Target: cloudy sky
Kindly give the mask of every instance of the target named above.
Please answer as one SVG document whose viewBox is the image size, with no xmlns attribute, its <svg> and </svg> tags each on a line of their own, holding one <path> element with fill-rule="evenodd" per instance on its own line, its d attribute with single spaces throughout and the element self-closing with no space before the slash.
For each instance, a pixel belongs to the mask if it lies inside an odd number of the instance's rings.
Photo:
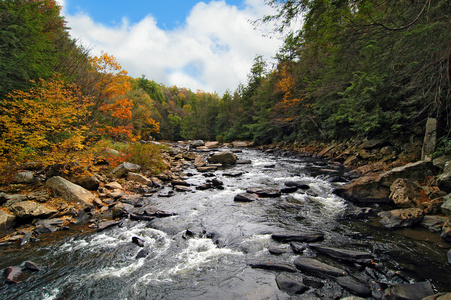
<svg viewBox="0 0 451 300">
<path fill-rule="evenodd" d="M 282 39 L 272 36 L 265 35 L 265 28 L 254 29 L 254 25 L 250 22 L 272 12 L 271 8 L 264 4 L 264 0 L 206 0 L 202 1 L 184 0 L 58 0 L 63 7 L 62 13 L 71 29 L 70 34 L 91 51 L 92 56 L 104 51 L 116 57 L 123 67 L 133 77 L 144 75 L 149 79 L 170 86 L 175 85 L 195 90 L 200 89 L 210 92 L 217 92 L 221 95 L 227 89 L 234 91 L 239 83 L 245 83 L 255 55 L 261 55 L 269 61 L 276 53 L 282 44 Z"/>
</svg>

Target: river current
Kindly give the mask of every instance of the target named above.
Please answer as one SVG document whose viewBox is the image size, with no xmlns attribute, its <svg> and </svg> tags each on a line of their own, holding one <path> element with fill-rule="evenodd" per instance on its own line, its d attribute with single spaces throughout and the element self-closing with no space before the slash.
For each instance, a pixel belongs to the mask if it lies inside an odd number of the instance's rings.
<svg viewBox="0 0 451 300">
<path fill-rule="evenodd" d="M 237 157 L 253 162 L 215 171 L 213 176 L 224 183 L 224 189 L 195 190 L 195 186 L 203 185 L 210 178 L 192 168 L 185 170 L 188 175 L 186 181 L 192 185 L 193 192 L 177 192 L 171 197 L 159 197 L 157 193 L 144 198 L 145 203 L 176 215 L 151 221 L 134 221 L 126 219 L 121 225 L 98 232 L 90 231 L 84 234 L 68 235 L 60 240 L 52 242 L 30 243 L 22 248 L 2 249 L 0 256 L 0 268 L 20 264 L 27 260 L 35 262 L 43 269 L 38 272 L 22 274 L 22 283 L 0 286 L 0 299 L 252 299 L 301 299 L 313 293 L 313 289 L 302 296 L 291 297 L 277 287 L 275 279 L 277 272 L 248 267 L 250 261 L 269 261 L 290 264 L 300 255 L 289 251 L 289 245 L 279 243 L 271 239 L 271 234 L 283 232 L 321 232 L 325 235 L 323 245 L 371 252 L 393 272 L 399 272 L 406 281 L 430 281 L 437 290 L 450 290 L 451 274 L 446 259 L 447 244 L 440 240 L 438 234 L 430 234 L 422 228 L 392 231 L 381 228 L 374 215 L 362 221 L 349 220 L 345 215 L 351 204 L 331 192 L 342 183 L 332 183 L 332 178 L 344 175 L 340 166 L 309 158 L 284 157 L 253 150 L 243 150 Z M 283 188 L 286 181 L 300 181 L 311 187 L 307 192 L 299 191 L 273 198 L 262 198 L 250 203 L 234 202 L 234 196 L 250 187 Z M 132 236 L 143 240 L 148 253 L 146 257 L 136 259 L 137 254 L 143 249 L 132 243 Z M 280 256 L 271 255 L 267 249 L 284 247 L 288 250 Z M 338 290 L 338 296 L 351 295 L 345 291 Z M 160 193 L 168 192 L 171 187 L 165 187 Z M 308 251 L 302 255 L 316 256 Z M 333 294 L 323 298 L 334 298 Z"/>
</svg>

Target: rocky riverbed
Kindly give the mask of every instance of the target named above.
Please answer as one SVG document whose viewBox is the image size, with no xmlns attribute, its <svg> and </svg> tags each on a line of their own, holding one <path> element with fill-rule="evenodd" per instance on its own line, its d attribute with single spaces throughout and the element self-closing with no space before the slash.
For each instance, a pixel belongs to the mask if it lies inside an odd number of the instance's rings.
<svg viewBox="0 0 451 300">
<path fill-rule="evenodd" d="M 398 153 L 387 144 L 370 141 L 352 149 L 343 145 L 335 145 L 299 148 L 274 146 L 251 150 L 253 154 L 241 153 L 250 144 L 242 142 L 231 145 L 220 145 L 216 142 L 195 141 L 176 145 L 164 155 L 172 168 L 156 177 L 141 173 L 140 166 L 124 163 L 112 172 L 69 181 L 60 176 L 47 177 L 41 170 L 23 170 L 16 175 L 16 182 L 1 194 L 0 227 L 2 231 L 1 248 L 17 261 L 14 266 L 3 262 L 5 283 L 0 290 L 1 295 L 18 293 L 14 283 L 28 285 L 46 266 L 37 265 L 18 253 L 48 246 L 53 237 L 74 237 L 63 245 L 75 243 L 83 230 L 91 244 L 101 234 L 113 239 L 108 233 L 123 234 L 136 231 L 142 233 L 130 237 L 127 247 L 135 246 L 141 250 L 133 252 L 133 260 L 151 260 L 156 255 L 153 250 L 175 243 L 187 251 L 196 243 L 208 243 L 208 251 L 225 255 L 245 255 L 246 259 L 229 258 L 226 263 L 234 266 L 234 272 L 254 276 L 273 277 L 270 290 L 251 296 L 245 296 L 248 291 L 243 287 L 237 288 L 238 298 L 258 298 L 266 294 L 279 297 L 341 298 L 352 296 L 379 299 L 421 299 L 436 293 L 449 291 L 449 245 L 451 229 L 449 218 L 449 158 L 441 158 L 435 161 L 417 161 L 406 163 L 399 161 L 409 156 L 408 152 Z M 377 252 L 390 252 L 380 239 L 393 233 L 395 237 L 403 231 L 403 239 L 420 225 L 428 230 L 412 233 L 417 237 L 423 235 L 427 243 L 433 243 L 434 255 L 442 256 L 433 264 L 442 280 L 430 277 L 430 269 L 421 278 L 416 271 L 404 266 L 396 268 L 396 262 L 385 263 L 387 256 Z M 217 196 L 229 199 L 223 213 L 227 214 L 248 204 L 243 219 L 262 218 L 266 221 L 250 221 L 240 225 L 242 218 L 234 221 L 241 230 L 238 235 L 218 209 L 212 211 L 198 205 Z M 187 209 L 192 214 L 200 211 L 216 217 L 206 218 L 202 224 L 178 220 L 183 219 Z M 242 235 L 264 239 L 257 250 L 250 246 L 243 247 Z M 148 223 L 154 235 L 171 236 L 171 242 L 165 238 L 152 238 L 135 228 Z M 387 230 L 372 237 L 362 237 L 372 225 Z M 300 170 L 295 169 L 308 164 L 308 176 L 299 176 Z M 254 205 L 264 205 L 260 210 L 252 211 Z M 260 156 L 266 157 L 264 161 L 255 162 Z M 425 262 L 418 262 L 418 268 L 422 268 Z M 28 269 L 31 264 L 37 266 L 32 270 Z M 217 269 L 224 267 L 217 261 Z M 197 194 L 201 199 L 191 199 Z M 183 256 L 183 251 L 173 257 Z M 225 299 L 233 294 L 223 294 Z M 369 248 L 372 238 L 375 244 Z M 191 212 L 189 206 L 197 207 Z"/>
</svg>

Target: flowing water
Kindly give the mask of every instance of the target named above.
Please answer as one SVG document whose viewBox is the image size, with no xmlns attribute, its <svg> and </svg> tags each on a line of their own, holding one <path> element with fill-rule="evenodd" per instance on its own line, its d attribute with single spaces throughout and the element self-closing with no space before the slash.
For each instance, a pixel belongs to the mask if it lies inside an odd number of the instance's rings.
<svg viewBox="0 0 451 300">
<path fill-rule="evenodd" d="M 245 150 L 237 155 L 242 159 L 250 159 L 252 163 L 215 171 L 214 177 L 224 182 L 224 189 L 177 193 L 173 197 L 165 198 L 154 195 L 144 198 L 144 202 L 177 215 L 148 222 L 126 220 L 119 226 L 99 232 L 90 232 L 83 234 L 68 234 L 61 240 L 52 242 L 30 243 L 23 248 L 1 249 L 0 268 L 20 264 L 28 259 L 41 266 L 42 271 L 31 273 L 23 272 L 20 284 L 0 286 L 0 299 L 290 299 L 289 295 L 279 290 L 275 280 L 277 272 L 251 268 L 246 264 L 251 261 L 269 261 L 291 264 L 297 256 L 290 251 L 276 258 L 267 251 L 272 248 L 290 247 L 272 240 L 270 234 L 280 232 L 322 232 L 325 236 L 324 245 L 373 252 L 377 259 L 395 272 L 399 272 L 406 281 L 430 281 L 437 290 L 451 290 L 450 268 L 446 261 L 447 244 L 443 243 L 437 234 L 433 235 L 421 229 L 390 231 L 380 227 L 374 217 L 361 221 L 353 221 L 343 217 L 349 204 L 331 192 L 339 183 L 331 183 L 331 177 L 343 174 L 344 170 L 319 160 L 277 156 L 252 150 Z M 234 196 L 249 187 L 283 188 L 285 181 L 301 181 L 310 186 L 307 194 L 301 191 L 274 198 L 264 198 L 248 203 L 234 202 Z M 194 186 L 204 184 L 209 178 L 193 169 L 187 169 L 191 176 L 186 181 Z M 149 254 L 144 258 L 135 258 L 142 249 L 130 241 L 135 236 L 142 239 Z M 240 177 L 225 176 L 231 172 L 245 172 Z M 195 234 L 187 238 L 187 230 Z M 171 188 L 166 187 L 163 193 Z"/>
</svg>

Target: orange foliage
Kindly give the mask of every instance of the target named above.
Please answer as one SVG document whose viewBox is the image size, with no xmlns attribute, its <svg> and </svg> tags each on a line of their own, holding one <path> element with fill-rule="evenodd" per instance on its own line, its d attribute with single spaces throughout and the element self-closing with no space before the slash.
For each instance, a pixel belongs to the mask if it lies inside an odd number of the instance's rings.
<svg viewBox="0 0 451 300">
<path fill-rule="evenodd" d="M 283 94 L 283 101 L 278 102 L 274 107 L 273 114 L 273 119 L 276 123 L 283 124 L 291 124 L 295 123 L 299 120 L 300 116 L 298 112 L 302 103 L 304 107 L 308 107 L 308 105 L 303 103 L 307 96 L 298 97 L 294 97 L 293 95 L 295 91 L 295 79 L 293 74 L 288 70 L 287 65 L 281 65 L 280 69 L 277 74 L 279 79 L 276 85 L 275 91 Z"/>
<path fill-rule="evenodd" d="M 100 76 L 100 80 L 96 83 L 95 87 L 98 93 L 97 97 L 96 106 L 110 121 L 110 125 L 106 125 L 100 130 L 114 138 L 125 137 L 129 139 L 133 139 L 132 131 L 133 127 L 131 125 L 117 124 L 124 120 L 130 120 L 132 116 L 133 101 L 125 97 L 125 94 L 131 90 L 132 86 L 126 71 L 122 69 L 120 65 L 113 56 L 107 54 L 103 52 L 100 56 L 96 56 L 89 58 L 94 72 Z"/>
</svg>

